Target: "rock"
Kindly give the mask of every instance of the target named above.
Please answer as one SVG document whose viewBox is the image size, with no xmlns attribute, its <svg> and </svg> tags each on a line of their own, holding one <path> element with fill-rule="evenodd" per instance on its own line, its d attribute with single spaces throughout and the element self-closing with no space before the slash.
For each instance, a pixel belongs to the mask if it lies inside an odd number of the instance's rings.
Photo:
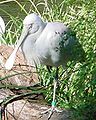
<svg viewBox="0 0 96 120">
<path fill-rule="evenodd" d="M 35 69 L 30 66 L 26 65 L 26 61 L 25 61 L 23 56 L 21 52 L 19 51 L 18 50 L 17 55 L 15 63 L 12 69 L 13 70 L 5 70 L 4 65 L 6 61 L 7 60 L 9 55 L 12 53 L 13 49 L 12 47 L 4 45 L 1 45 L 0 48 L 0 78 L 1 78 L 7 77 L 6 78 L 7 79 L 2 81 L 2 82 L 8 84 L 12 84 L 24 86 L 32 86 L 34 84 L 39 83 L 38 74 L 36 73 L 36 69 Z M 9 77 L 6 76 L 11 76 Z"/>
<path fill-rule="evenodd" d="M 28 99 L 22 99 L 18 100 L 14 100 L 14 101 L 7 104 L 8 105 L 4 107 L 6 108 L 3 108 L 3 113 L 2 115 L 4 116 L 1 116 L 6 118 L 3 120 L 18 120 L 16 119 L 21 120 L 48 120 L 48 115 L 50 114 L 45 114 L 41 115 L 41 111 L 42 112 L 48 109 L 50 107 L 48 106 L 43 104 L 43 106 L 40 101 L 36 100 L 39 102 L 34 101 L 36 102 L 29 102 Z M 72 120 L 70 119 L 71 115 L 71 112 L 67 110 L 63 110 L 62 113 L 58 113 L 54 112 L 50 119 L 51 120 Z M 10 96 L 15 96 L 15 94 L 11 91 L 7 89 L 1 89 L 0 92 L 0 99 L 1 99 L 0 101 L 1 106 L 5 104 L 3 103 L 2 105 L 1 103 L 5 101 L 6 103 L 6 98 L 8 98 Z M 0 107 L 1 110 L 2 108 L 3 107 Z"/>
<path fill-rule="evenodd" d="M 61 113 L 54 112 L 50 119 L 51 120 L 71 120 L 71 112 L 67 110 L 63 110 Z M 38 120 L 48 120 L 48 115 L 50 114 L 45 114 L 41 117 L 42 118 Z"/>
</svg>

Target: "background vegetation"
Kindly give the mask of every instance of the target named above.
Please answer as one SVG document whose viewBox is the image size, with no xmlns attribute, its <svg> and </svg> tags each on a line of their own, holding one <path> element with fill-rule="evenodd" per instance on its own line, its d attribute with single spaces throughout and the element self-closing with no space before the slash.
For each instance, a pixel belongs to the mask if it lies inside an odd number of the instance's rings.
<svg viewBox="0 0 96 120">
<path fill-rule="evenodd" d="M 37 1 L 33 1 L 29 0 L 24 2 L 20 2 L 15 0 L 5 0 L 1 2 L 0 1 L 0 5 L 9 5 L 15 4 L 17 5 L 20 12 L 18 13 L 16 12 L 11 14 L 5 9 L 1 7 L 0 6 L 0 11 L 2 11 L 8 18 L 6 21 L 6 32 L 4 36 L 4 41 L 2 41 L 2 43 L 9 44 L 13 45 L 18 38 L 19 38 L 21 30 L 22 25 L 22 21 L 27 14 L 34 12 L 38 13 L 42 18 L 45 21 L 61 21 L 63 22 L 72 28 L 76 33 L 76 35 L 84 50 L 86 55 L 85 61 L 81 63 L 79 62 L 69 61 L 67 64 L 67 69 L 68 73 L 67 75 L 65 71 L 61 77 L 60 75 L 60 87 L 58 88 L 57 95 L 57 103 L 58 107 L 65 108 L 70 108 L 74 110 L 75 114 L 74 120 L 96 120 L 96 1 L 94 0 L 62 0 L 58 2 L 58 1 L 54 0 L 46 1 L 48 0 Z M 44 93 L 45 97 L 49 104 L 52 100 L 53 85 L 52 85 L 55 73 L 55 69 L 53 68 L 51 74 L 47 72 L 45 71 L 47 71 L 45 67 L 40 66 L 39 72 L 40 74 L 41 81 L 41 85 L 46 87 L 47 91 L 48 92 Z M 61 75 L 63 70 L 60 66 L 59 74 Z M 26 6 L 29 4 L 29 7 Z"/>
</svg>

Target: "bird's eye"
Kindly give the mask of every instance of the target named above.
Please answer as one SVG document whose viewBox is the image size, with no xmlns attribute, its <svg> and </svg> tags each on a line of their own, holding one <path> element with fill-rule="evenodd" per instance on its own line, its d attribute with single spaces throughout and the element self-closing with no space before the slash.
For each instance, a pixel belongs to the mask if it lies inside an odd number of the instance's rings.
<svg viewBox="0 0 96 120">
<path fill-rule="evenodd" d="M 29 27 L 30 30 L 33 26 L 33 24 L 30 24 Z"/>
</svg>

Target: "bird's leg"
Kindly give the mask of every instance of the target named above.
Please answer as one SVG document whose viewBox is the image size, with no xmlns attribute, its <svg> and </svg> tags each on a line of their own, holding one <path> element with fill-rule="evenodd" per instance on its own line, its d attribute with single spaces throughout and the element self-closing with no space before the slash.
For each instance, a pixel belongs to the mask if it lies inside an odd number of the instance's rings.
<svg viewBox="0 0 96 120">
<path fill-rule="evenodd" d="M 56 76 L 54 81 L 54 85 L 53 98 L 52 104 L 51 108 L 50 108 L 47 110 L 41 113 L 44 114 L 49 112 L 48 120 L 50 119 L 54 111 L 58 112 L 62 112 L 62 111 L 57 109 L 56 106 L 55 95 L 56 97 L 56 90 L 58 79 L 58 67 L 56 71 Z"/>
<path fill-rule="evenodd" d="M 54 85 L 53 98 L 52 104 L 52 108 L 53 110 L 56 105 L 55 97 L 56 95 L 56 90 L 58 79 L 58 67 L 56 71 L 56 76 L 54 81 Z"/>
</svg>

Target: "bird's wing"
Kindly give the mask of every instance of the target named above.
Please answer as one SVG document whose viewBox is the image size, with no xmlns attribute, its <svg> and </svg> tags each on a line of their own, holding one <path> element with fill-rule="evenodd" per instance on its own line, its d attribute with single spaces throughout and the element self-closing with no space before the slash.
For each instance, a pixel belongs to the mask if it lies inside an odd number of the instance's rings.
<svg viewBox="0 0 96 120">
<path fill-rule="evenodd" d="M 56 22 L 51 22 L 53 23 L 48 23 L 38 39 L 36 41 L 36 48 L 37 54 L 40 56 L 38 57 L 44 60 L 48 60 L 46 61 L 50 63 L 47 65 L 51 65 L 52 63 L 50 62 L 54 62 L 55 63 L 60 61 L 61 58 L 62 60 L 62 56 L 65 56 L 63 55 L 67 53 L 65 52 L 68 45 L 69 47 L 69 44 L 73 44 L 70 42 L 72 41 L 71 37 L 69 28 L 62 23 Z"/>
<path fill-rule="evenodd" d="M 63 31 L 62 27 L 60 23 L 54 23 L 56 24 L 52 23 L 48 23 L 38 39 L 37 38 L 36 42 L 35 46 L 36 44 L 35 48 L 36 46 L 36 51 L 39 57 L 39 58 L 44 59 L 48 60 L 47 59 L 52 56 L 52 52 L 55 52 L 58 48 L 60 46 L 59 43 L 61 40 Z"/>
<path fill-rule="evenodd" d="M 36 41 L 36 49 L 41 52 L 42 52 L 42 53 L 46 51 L 46 49 L 49 50 L 47 49 L 54 48 L 52 49 L 59 47 L 60 47 L 61 44 L 63 47 L 65 43 L 68 44 L 66 38 L 67 40 L 67 34 L 66 34 L 68 30 L 68 29 L 63 23 L 55 22 L 57 23 L 54 22 L 52 23 L 48 23 L 43 31 L 39 37 Z"/>
</svg>

